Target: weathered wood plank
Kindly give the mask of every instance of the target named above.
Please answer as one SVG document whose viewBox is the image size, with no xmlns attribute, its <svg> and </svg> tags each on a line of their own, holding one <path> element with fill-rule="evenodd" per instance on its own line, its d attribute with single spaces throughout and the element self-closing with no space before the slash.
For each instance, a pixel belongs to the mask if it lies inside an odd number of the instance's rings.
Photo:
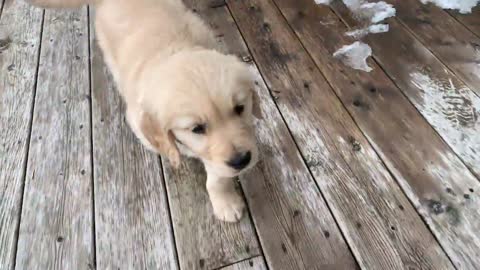
<svg viewBox="0 0 480 270">
<path fill-rule="evenodd" d="M 262 161 L 253 171 L 241 178 L 242 183 L 268 263 L 272 269 L 355 269 L 355 263 L 319 191 L 303 163 L 283 121 L 260 77 L 258 70 L 252 67 L 258 78 L 260 96 L 265 119 L 257 124 Z M 168 166 L 165 174 L 173 176 L 171 180 L 167 179 L 174 222 L 177 243 L 185 243 L 179 249 L 179 258 L 184 269 L 208 268 L 215 257 L 225 257 L 222 250 L 232 250 L 225 243 L 233 242 L 232 237 L 244 231 L 243 235 L 250 237 L 250 228 L 245 229 L 248 218 L 244 218 L 239 225 L 220 224 L 214 219 L 204 186 L 204 173 L 198 175 L 201 170 L 198 162 L 186 161 L 182 170 L 173 172 Z M 216 31 L 220 44 L 228 45 L 230 51 L 246 55 L 246 49 L 236 26 L 226 7 L 211 8 L 206 1 L 187 1 L 187 4 L 209 22 Z M 259 253 L 257 243 L 244 236 L 251 244 L 244 240 L 234 246 L 236 256 L 247 258 Z M 182 257 L 186 258 L 191 252 L 197 261 L 190 259 L 182 263 Z M 177 218 L 174 213 L 185 213 Z M 223 245 L 217 238 L 223 239 Z M 317 248 L 320 242 L 322 248 Z"/>
<path fill-rule="evenodd" d="M 222 268 L 220 269 L 222 270 L 265 270 L 267 269 L 265 265 L 263 257 L 259 256 L 247 260 Z"/>
<path fill-rule="evenodd" d="M 480 37 L 476 36 L 460 24 L 443 10 L 431 5 L 424 5 L 418 0 L 404 0 L 400 1 L 394 0 L 386 0 L 386 2 L 393 4 L 397 10 L 396 17 L 430 50 L 458 76 L 472 90 L 480 97 L 480 55 L 478 47 L 480 43 Z"/>
<path fill-rule="evenodd" d="M 91 33 L 90 44 L 91 48 L 93 148 L 94 168 L 95 211 L 97 269 L 178 269 L 177 264 L 173 236 L 161 166 L 159 157 L 145 149 L 137 140 L 124 119 L 124 105 L 107 68 L 103 61 L 102 53 L 96 41 L 93 24 L 94 16 L 90 14 Z"/>
<path fill-rule="evenodd" d="M 25 186 L 24 198 L 19 235 L 16 265 L 17 269 L 48 268 L 61 269 L 86 269 L 93 266 L 92 207 L 90 126 L 88 58 L 87 9 L 82 9 L 77 11 L 67 12 L 47 10 L 45 16 L 38 80 Z"/>
<path fill-rule="evenodd" d="M 316 7 L 315 3 L 309 0 L 275 0 L 278 7 L 343 103 L 396 178 L 413 204 L 424 218 L 458 268 L 465 269 L 474 269 L 474 265 L 480 265 L 480 239 L 477 232 L 480 228 L 480 202 L 470 190 L 480 190 L 480 183 L 449 147 L 438 135 L 382 70 L 379 66 L 371 61 L 372 73 L 360 72 L 344 66 L 342 62 L 332 59 L 332 54 L 343 44 L 348 44 L 353 42 L 344 35 L 347 30 L 343 24 L 327 6 Z M 393 29 L 392 34 L 398 34 Z"/>
<path fill-rule="evenodd" d="M 21 207 L 26 159 L 27 157 L 32 109 L 35 90 L 36 73 L 41 32 L 42 11 L 29 7 L 20 1 L 9 1 L 3 9 L 0 21 L 0 199 L 0 269 L 13 269 L 14 264 Z"/>
<path fill-rule="evenodd" d="M 227 2 L 265 78 L 290 129 L 345 236 L 361 267 L 367 269 L 404 269 L 408 268 L 431 269 L 453 269 L 451 263 L 394 180 L 344 109 L 332 90 L 315 67 L 315 63 L 309 57 L 271 1 L 239 1 L 233 0 Z"/>
<path fill-rule="evenodd" d="M 379 35 L 369 35 L 365 40 L 372 47 L 374 56 L 383 68 L 395 83 L 441 136 L 474 173 L 478 177 L 480 177 L 480 138 L 479 134 L 480 130 L 480 97 L 476 96 L 468 87 L 451 72 L 428 50 L 416 39 L 394 20 L 390 20 L 390 32 Z M 336 2 L 332 5 L 344 20 L 352 27 L 358 26 L 358 22 L 350 16 L 348 11 L 343 4 Z"/>
<path fill-rule="evenodd" d="M 479 37 L 480 37 L 480 7 L 477 7 L 472 10 L 472 13 L 466 14 L 461 14 L 458 12 L 453 11 L 449 11 L 449 13 L 453 16 L 471 31 Z M 480 52 L 480 44 L 476 44 L 475 46 L 478 52 L 479 50 Z"/>
<path fill-rule="evenodd" d="M 209 269 L 216 268 L 260 254 L 259 245 L 248 215 L 239 222 L 234 224 L 221 222 L 214 216 L 205 186 L 206 175 L 200 162 L 188 159 L 183 161 L 181 167 L 175 170 L 168 164 L 164 162 L 165 177 L 171 210 L 179 261 L 181 269 Z"/>
</svg>

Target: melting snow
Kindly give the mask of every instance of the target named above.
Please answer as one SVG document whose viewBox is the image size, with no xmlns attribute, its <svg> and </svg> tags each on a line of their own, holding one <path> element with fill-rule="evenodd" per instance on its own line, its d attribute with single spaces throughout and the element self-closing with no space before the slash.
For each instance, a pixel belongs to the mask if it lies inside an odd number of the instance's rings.
<svg viewBox="0 0 480 270">
<path fill-rule="evenodd" d="M 396 10 L 392 5 L 384 2 L 385 1 L 373 2 L 369 2 L 366 0 L 342 0 L 347 7 L 357 18 L 368 21 L 373 24 L 360 29 L 347 32 L 345 34 L 354 38 L 359 39 L 371 33 L 381 33 L 389 31 L 389 24 L 377 24 L 380 22 L 390 17 L 395 16 Z M 372 51 L 370 46 L 364 43 L 356 41 L 352 44 L 344 46 L 334 53 L 333 56 L 342 60 L 347 65 L 353 68 L 369 72 L 373 69 L 366 64 L 366 59 L 371 55 Z M 318 4 L 329 4 L 332 0 L 313 0 Z"/>
<path fill-rule="evenodd" d="M 421 71 L 413 71 L 410 75 L 412 84 L 420 90 L 421 101 L 417 102 L 417 107 L 429 122 L 442 136 L 447 142 L 466 162 L 474 167 L 480 163 L 480 135 L 480 99 L 470 89 L 460 82 L 456 82 L 449 78 L 443 79 L 432 77 L 420 70 Z"/>
<path fill-rule="evenodd" d="M 375 24 L 373 25 L 359 29 L 350 31 L 345 33 L 348 36 L 350 36 L 356 39 L 359 39 L 369 34 L 370 33 L 381 33 L 388 32 L 389 30 L 389 25 L 387 24 Z"/>
<path fill-rule="evenodd" d="M 330 4 L 331 0 L 314 0 L 316 4 Z"/>
<path fill-rule="evenodd" d="M 358 41 L 357 41 L 352 44 L 344 46 L 337 51 L 333 55 L 334 57 L 342 60 L 344 64 L 345 64 L 355 69 L 361 70 L 369 72 L 373 69 L 367 65 L 366 59 L 371 55 L 372 51 L 369 45 Z"/>
<path fill-rule="evenodd" d="M 432 3 L 439 7 L 443 9 L 454 9 L 459 10 L 459 12 L 464 14 L 466 13 L 470 13 L 472 10 L 472 8 L 479 4 L 480 0 L 421 0 L 422 4 Z"/>
<path fill-rule="evenodd" d="M 390 4 L 383 2 L 385 1 L 373 2 L 368 2 L 365 0 L 343 0 L 344 3 L 353 14 L 357 17 L 370 20 L 373 23 L 377 23 L 382 21 L 387 18 L 395 16 L 396 12 L 395 8 Z M 318 4 L 328 4 L 331 0 L 314 0 Z"/>
<path fill-rule="evenodd" d="M 386 2 L 380 1 L 382 2 L 370 3 L 366 2 L 360 5 L 359 9 L 351 11 L 355 14 L 355 13 L 359 16 L 370 19 L 372 23 L 377 23 L 382 21 L 386 19 L 387 18 L 395 16 L 396 12 L 395 8 L 390 4 L 384 3 Z"/>
</svg>

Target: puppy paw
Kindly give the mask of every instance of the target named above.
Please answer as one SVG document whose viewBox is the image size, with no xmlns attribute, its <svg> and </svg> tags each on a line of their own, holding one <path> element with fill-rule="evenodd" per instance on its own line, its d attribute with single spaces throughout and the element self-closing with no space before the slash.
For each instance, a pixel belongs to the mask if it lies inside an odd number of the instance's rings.
<svg viewBox="0 0 480 270">
<path fill-rule="evenodd" d="M 219 194 L 211 198 L 211 200 L 215 216 L 219 219 L 226 222 L 238 222 L 242 218 L 243 212 L 245 208 L 245 204 L 241 196 L 234 192 L 230 192 L 225 194 Z"/>
</svg>

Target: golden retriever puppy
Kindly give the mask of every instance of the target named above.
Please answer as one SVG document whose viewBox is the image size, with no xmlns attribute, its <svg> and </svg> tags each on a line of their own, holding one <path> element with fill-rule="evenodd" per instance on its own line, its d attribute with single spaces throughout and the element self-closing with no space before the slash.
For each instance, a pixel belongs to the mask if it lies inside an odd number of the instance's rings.
<svg viewBox="0 0 480 270">
<path fill-rule="evenodd" d="M 181 153 L 200 159 L 204 163 L 207 174 L 207 188 L 215 215 L 221 220 L 234 223 L 241 218 L 245 205 L 242 198 L 236 191 L 232 179 L 257 163 L 258 154 L 253 127 L 253 116 L 259 117 L 260 113 L 253 85 L 253 79 L 246 65 L 234 56 L 221 54 L 217 49 L 213 33 L 199 17 L 187 9 L 180 0 L 27 0 L 35 5 L 46 7 L 76 7 L 85 4 L 94 4 L 96 9 L 96 33 L 107 64 L 127 105 L 126 115 L 129 124 L 140 141 L 149 149 L 167 157 L 173 166 L 179 166 Z"/>
</svg>

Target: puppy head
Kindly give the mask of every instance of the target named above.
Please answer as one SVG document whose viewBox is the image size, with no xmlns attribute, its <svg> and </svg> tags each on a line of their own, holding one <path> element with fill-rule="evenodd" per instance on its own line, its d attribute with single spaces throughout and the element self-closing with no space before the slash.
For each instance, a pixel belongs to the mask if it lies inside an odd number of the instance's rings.
<svg viewBox="0 0 480 270">
<path fill-rule="evenodd" d="M 258 154 L 253 127 L 253 117 L 261 118 L 260 111 L 252 77 L 246 65 L 233 56 L 226 56 L 214 51 L 205 50 L 178 53 L 167 60 L 160 61 L 147 71 L 142 79 L 140 104 L 146 112 L 142 122 L 148 123 L 142 131 L 151 144 L 162 154 L 166 155 L 174 164 L 179 162 L 178 147 L 189 154 L 201 159 L 209 172 L 221 177 L 232 177 L 238 175 L 255 164 L 258 159 Z"/>
</svg>

